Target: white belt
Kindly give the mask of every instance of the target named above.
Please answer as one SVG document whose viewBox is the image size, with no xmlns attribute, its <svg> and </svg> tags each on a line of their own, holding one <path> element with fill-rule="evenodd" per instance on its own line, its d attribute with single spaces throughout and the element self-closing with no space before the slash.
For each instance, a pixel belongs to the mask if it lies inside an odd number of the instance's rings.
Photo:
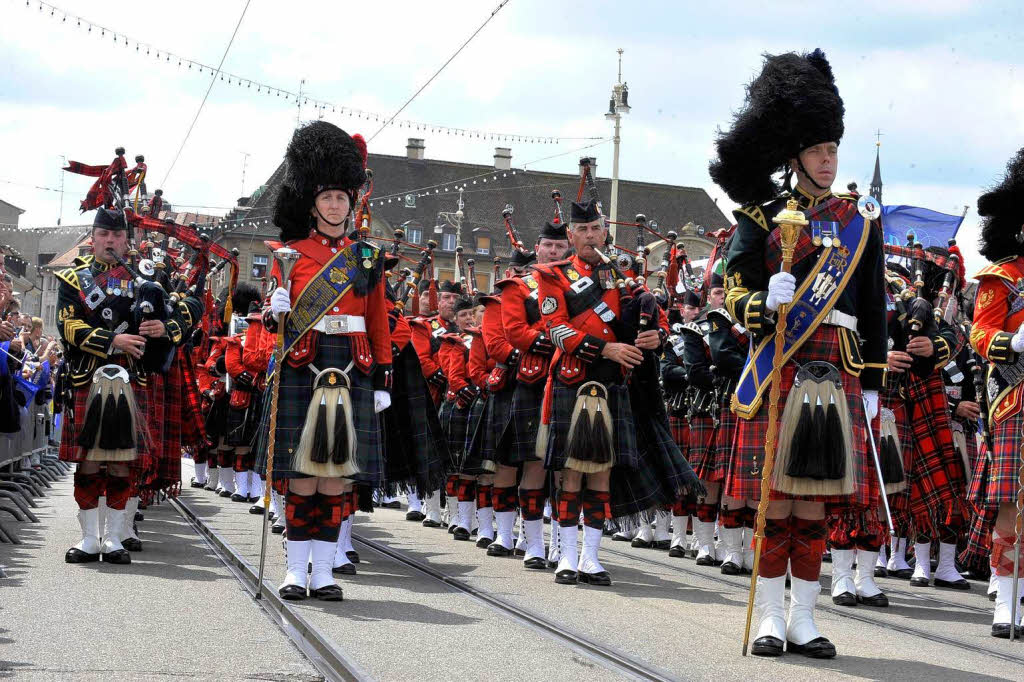
<svg viewBox="0 0 1024 682">
<path fill-rule="evenodd" d="M 325 315 L 314 325 L 313 329 L 329 335 L 346 334 L 351 333 L 366 332 L 366 327 L 365 318 L 361 316 L 345 315 Z"/>
<path fill-rule="evenodd" d="M 857 325 L 858 321 L 856 316 L 851 315 L 832 309 L 823 321 L 823 324 L 846 328 L 856 332 L 858 328 Z"/>
</svg>

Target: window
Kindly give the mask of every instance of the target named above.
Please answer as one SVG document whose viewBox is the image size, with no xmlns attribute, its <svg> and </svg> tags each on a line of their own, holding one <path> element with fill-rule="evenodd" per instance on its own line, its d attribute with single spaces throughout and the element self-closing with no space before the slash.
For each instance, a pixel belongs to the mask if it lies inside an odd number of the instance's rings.
<svg viewBox="0 0 1024 682">
<path fill-rule="evenodd" d="M 441 249 L 447 251 L 455 251 L 456 247 L 456 235 L 453 233 L 446 233 L 442 235 Z"/>
<path fill-rule="evenodd" d="M 264 279 L 267 277 L 268 263 L 268 255 L 258 255 L 254 254 L 252 258 L 253 263 L 252 272 L 252 277 L 256 279 Z"/>
<path fill-rule="evenodd" d="M 476 242 L 476 252 L 479 254 L 490 254 L 490 237 L 482 236 L 478 236 Z"/>
<path fill-rule="evenodd" d="M 438 282 L 449 281 L 454 281 L 455 277 L 454 269 L 448 268 L 438 268 L 436 277 Z"/>
<path fill-rule="evenodd" d="M 422 240 L 422 228 L 408 228 L 406 232 L 407 240 L 411 243 L 416 244 L 420 244 Z"/>
</svg>

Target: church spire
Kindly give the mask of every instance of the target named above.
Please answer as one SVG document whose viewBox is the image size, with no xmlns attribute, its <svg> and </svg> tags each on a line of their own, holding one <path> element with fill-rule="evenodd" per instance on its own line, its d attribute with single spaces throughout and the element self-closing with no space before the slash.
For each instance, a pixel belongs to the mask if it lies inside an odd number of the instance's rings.
<svg viewBox="0 0 1024 682">
<path fill-rule="evenodd" d="M 881 205 L 882 201 L 882 182 L 880 168 L 880 138 L 881 134 L 880 131 L 875 135 L 877 136 L 876 147 L 876 158 L 874 172 L 869 191 L 869 194 L 877 200 Z"/>
</svg>

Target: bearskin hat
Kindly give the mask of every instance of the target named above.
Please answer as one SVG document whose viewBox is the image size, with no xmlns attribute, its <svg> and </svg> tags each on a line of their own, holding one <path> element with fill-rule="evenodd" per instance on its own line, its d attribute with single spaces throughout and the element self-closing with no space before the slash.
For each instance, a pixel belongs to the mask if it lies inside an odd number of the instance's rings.
<svg viewBox="0 0 1024 682">
<path fill-rule="evenodd" d="M 235 314 L 244 315 L 249 312 L 251 303 L 255 303 L 259 304 L 262 300 L 262 296 L 255 285 L 244 283 L 238 283 L 231 295 L 232 309 Z"/>
<path fill-rule="evenodd" d="M 331 189 L 347 190 L 354 207 L 357 192 L 366 180 L 365 166 L 367 154 L 366 143 L 360 135 L 350 136 L 340 128 L 325 121 L 315 121 L 295 130 L 285 154 L 286 172 L 275 199 L 273 220 L 281 231 L 282 242 L 308 237 L 311 226 L 310 210 L 318 193 Z"/>
<path fill-rule="evenodd" d="M 983 219 L 979 246 L 980 254 L 990 261 L 997 261 L 1010 256 L 1024 256 L 1024 245 L 1016 239 L 1024 224 L 1024 149 L 1020 149 L 1007 166 L 1005 176 L 1000 183 L 979 197 L 977 204 L 978 213 Z"/>
<path fill-rule="evenodd" d="M 765 203 L 777 197 L 783 188 L 772 176 L 787 168 L 788 161 L 808 147 L 825 142 L 840 142 L 844 132 L 844 105 L 836 87 L 831 66 L 821 49 L 808 54 L 766 55 L 761 73 L 748 85 L 744 109 L 735 114 L 732 128 L 726 132 L 719 131 L 716 141 L 717 158 L 709 166 L 710 177 L 732 200 L 741 205 Z"/>
</svg>

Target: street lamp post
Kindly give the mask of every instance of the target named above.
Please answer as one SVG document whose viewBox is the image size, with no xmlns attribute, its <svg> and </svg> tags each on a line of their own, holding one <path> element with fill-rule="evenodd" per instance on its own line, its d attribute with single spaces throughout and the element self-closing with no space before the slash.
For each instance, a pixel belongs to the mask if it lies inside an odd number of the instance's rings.
<svg viewBox="0 0 1024 682">
<path fill-rule="evenodd" d="M 628 85 L 622 82 L 622 75 L 621 71 L 623 48 L 617 49 L 618 57 L 618 77 L 617 82 L 613 87 L 612 93 L 609 102 L 609 110 L 605 115 L 606 119 L 614 121 L 614 130 L 613 145 L 614 149 L 610 206 L 610 220 L 614 222 L 617 218 L 618 186 L 620 139 L 621 121 L 623 114 L 629 113 L 630 109 L 628 102 Z M 616 225 L 612 224 L 609 228 L 611 236 L 614 242 Z"/>
<path fill-rule="evenodd" d="M 443 234 L 443 228 L 442 220 L 449 225 L 455 228 L 456 232 L 456 259 L 458 259 L 459 250 L 462 245 L 461 236 L 461 229 L 464 213 L 463 188 L 460 188 L 457 209 L 455 212 L 450 212 L 442 211 L 438 213 L 438 221 L 434 229 L 436 234 Z M 458 279 L 458 261 L 456 260 L 454 269 L 455 273 L 454 277 Z"/>
</svg>

